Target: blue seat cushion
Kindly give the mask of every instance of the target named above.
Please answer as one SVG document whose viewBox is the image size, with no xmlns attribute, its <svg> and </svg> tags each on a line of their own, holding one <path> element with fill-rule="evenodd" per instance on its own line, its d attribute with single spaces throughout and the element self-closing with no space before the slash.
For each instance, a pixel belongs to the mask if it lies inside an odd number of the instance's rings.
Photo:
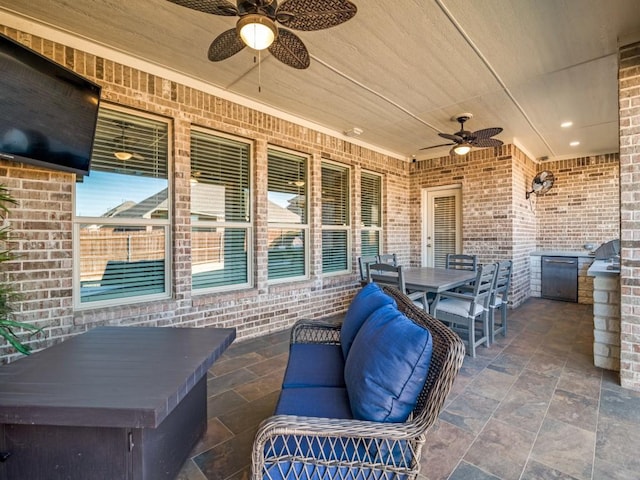
<svg viewBox="0 0 640 480">
<path fill-rule="evenodd" d="M 344 387 L 344 362 L 342 350 L 340 345 L 315 344 L 296 343 L 290 346 L 289 358 L 283 381 L 283 388 L 302 387 Z"/>
<path fill-rule="evenodd" d="M 341 329 L 340 336 L 340 341 L 342 348 L 344 358 L 346 359 L 355 337 L 365 320 L 377 309 L 385 305 L 392 305 L 397 306 L 395 300 L 382 291 L 378 285 L 374 283 L 369 283 L 360 290 L 355 296 L 351 302 L 345 315 Z"/>
<path fill-rule="evenodd" d="M 431 335 L 428 329 L 416 324 L 393 306 L 389 305 L 378 308 L 363 324 L 356 336 L 345 364 L 345 381 L 354 418 L 364 420 L 383 422 L 404 422 L 415 407 L 418 396 L 424 386 L 431 359 L 433 345 Z"/>
<path fill-rule="evenodd" d="M 281 391 L 275 411 L 275 415 L 290 415 L 329 418 L 344 419 L 352 419 L 351 409 L 347 392 L 345 388 L 331 387 L 300 387 L 298 388 L 285 388 Z"/>
</svg>

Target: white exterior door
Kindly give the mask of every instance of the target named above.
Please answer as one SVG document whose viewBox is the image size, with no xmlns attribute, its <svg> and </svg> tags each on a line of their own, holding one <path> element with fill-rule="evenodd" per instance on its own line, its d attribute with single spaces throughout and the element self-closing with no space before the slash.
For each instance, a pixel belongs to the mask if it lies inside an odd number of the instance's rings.
<svg viewBox="0 0 640 480">
<path fill-rule="evenodd" d="M 462 245 L 462 237 L 461 233 L 462 227 L 461 186 L 448 186 L 423 189 L 422 194 L 422 266 L 445 267 L 446 253 L 461 253 Z"/>
</svg>

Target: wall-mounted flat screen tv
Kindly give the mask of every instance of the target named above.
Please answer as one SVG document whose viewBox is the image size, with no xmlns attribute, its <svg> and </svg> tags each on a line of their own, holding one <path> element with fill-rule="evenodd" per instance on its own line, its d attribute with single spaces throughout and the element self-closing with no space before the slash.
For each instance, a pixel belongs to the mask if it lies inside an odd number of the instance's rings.
<svg viewBox="0 0 640 480">
<path fill-rule="evenodd" d="M 100 98 L 101 87 L 4 35 L 0 35 L 0 158 L 85 175 L 89 173 L 91 157 Z"/>
</svg>

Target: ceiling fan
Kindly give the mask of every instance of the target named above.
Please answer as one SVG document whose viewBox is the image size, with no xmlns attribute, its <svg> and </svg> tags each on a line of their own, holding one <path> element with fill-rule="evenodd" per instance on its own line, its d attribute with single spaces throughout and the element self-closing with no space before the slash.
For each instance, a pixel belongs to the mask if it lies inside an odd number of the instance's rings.
<svg viewBox="0 0 640 480">
<path fill-rule="evenodd" d="M 450 152 L 460 155 L 464 155 L 470 151 L 473 147 L 481 148 L 496 147 L 503 145 L 502 140 L 490 138 L 500 133 L 503 129 L 499 127 L 488 128 L 479 130 L 475 132 L 464 130 L 464 123 L 474 116 L 470 113 L 463 113 L 452 117 L 451 121 L 458 121 L 460 125 L 460 130 L 454 134 L 438 133 L 438 135 L 446 139 L 451 140 L 451 142 L 422 148 L 419 150 L 425 150 L 444 146 L 455 145 Z"/>
<path fill-rule="evenodd" d="M 144 157 L 132 150 L 135 145 L 126 134 L 128 129 L 134 126 L 134 125 L 125 121 L 117 120 L 112 120 L 121 130 L 121 134 L 113 138 L 113 145 L 114 149 L 113 154 L 118 160 L 125 161 L 135 158 L 139 160 L 144 160 Z"/>
<path fill-rule="evenodd" d="M 276 27 L 276 22 L 288 28 L 305 31 L 321 30 L 338 25 L 352 18 L 357 13 L 357 7 L 348 0 L 334 0 L 322 2 L 315 0 L 286 0 L 279 6 L 277 0 L 237 0 L 237 6 L 225 0 L 167 0 L 173 3 L 202 12 L 222 16 L 239 16 L 236 27 L 226 31 L 213 40 L 208 51 L 208 59 L 215 62 L 227 59 L 248 46 L 256 50 L 268 49 L 273 56 L 286 65 L 299 69 L 307 69 L 310 64 L 309 54 L 304 44 L 297 35 L 288 30 Z"/>
</svg>

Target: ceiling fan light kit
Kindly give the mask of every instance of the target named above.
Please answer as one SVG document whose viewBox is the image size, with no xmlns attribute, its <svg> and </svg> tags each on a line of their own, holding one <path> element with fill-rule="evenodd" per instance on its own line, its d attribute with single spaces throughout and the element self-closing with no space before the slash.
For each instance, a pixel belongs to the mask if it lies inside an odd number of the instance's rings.
<svg viewBox="0 0 640 480">
<path fill-rule="evenodd" d="M 129 160 L 133 157 L 132 153 L 125 151 L 116 151 L 115 150 L 114 155 L 118 160 L 125 161 Z"/>
<path fill-rule="evenodd" d="M 452 148 L 450 152 L 452 154 L 460 155 L 461 156 L 465 155 L 471 151 L 472 147 L 470 144 L 466 143 L 462 143 L 453 147 Z"/>
<path fill-rule="evenodd" d="M 238 33 L 240 37 L 247 46 L 255 50 L 263 50 L 271 46 L 277 35 L 277 30 L 274 22 L 269 18 L 263 15 L 253 14 L 248 14 L 238 20 L 236 27 Z"/>
<path fill-rule="evenodd" d="M 504 144 L 502 141 L 491 137 L 502 132 L 503 128 L 499 127 L 488 128 L 476 131 L 475 132 L 464 130 L 464 123 L 474 116 L 470 113 L 461 113 L 451 118 L 452 121 L 457 121 L 460 125 L 460 130 L 454 134 L 438 133 L 440 137 L 450 140 L 450 143 L 441 144 L 422 148 L 419 150 L 426 150 L 445 146 L 454 145 L 449 154 L 464 155 L 470 152 L 473 148 L 483 148 L 498 147 Z"/>
</svg>

